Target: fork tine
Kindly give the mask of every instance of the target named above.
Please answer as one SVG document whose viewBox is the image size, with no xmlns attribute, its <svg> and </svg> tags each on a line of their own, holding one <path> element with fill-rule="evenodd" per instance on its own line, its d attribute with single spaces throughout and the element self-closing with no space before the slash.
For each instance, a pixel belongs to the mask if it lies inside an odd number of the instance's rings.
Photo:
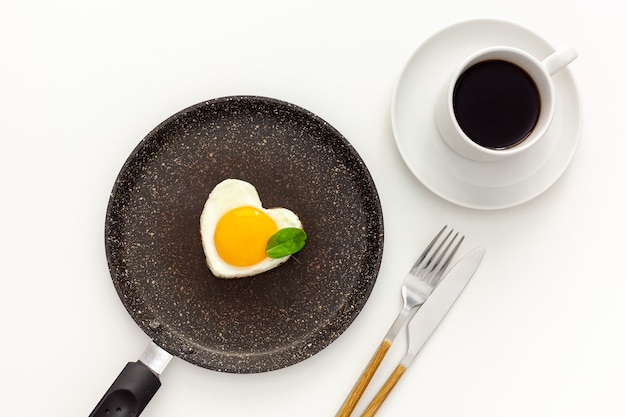
<svg viewBox="0 0 626 417">
<path fill-rule="evenodd" d="M 434 271 L 439 264 L 442 258 L 445 254 L 449 247 L 449 245 L 441 254 L 441 255 L 436 262 L 435 259 L 442 249 L 446 242 L 450 237 L 455 230 L 451 229 L 440 244 L 437 247 L 425 266 L 424 269 L 428 268 L 432 263 L 432 267 L 430 272 Z"/>
<path fill-rule="evenodd" d="M 442 274 L 447 268 L 453 258 L 464 240 L 465 236 L 461 236 L 461 237 L 446 260 L 444 262 L 441 268 L 441 269 Z M 446 253 L 458 235 L 458 231 L 457 233 L 452 241 L 451 241 L 446 249 Z"/>
<path fill-rule="evenodd" d="M 444 273 L 460 246 L 464 239 L 464 235 L 457 241 L 456 245 L 452 248 L 452 246 L 456 240 L 459 235 L 458 231 L 449 242 L 445 248 L 441 253 L 439 257 L 432 267 L 430 271 L 429 277 L 427 282 L 432 285 L 436 285 L 441 279 Z M 452 234 L 453 230 L 451 230 L 446 239 Z M 440 247 L 447 241 L 445 240 L 441 243 Z M 448 255 L 446 259 L 444 261 L 444 256 Z M 448 254 L 451 248 L 453 250 Z"/>
<path fill-rule="evenodd" d="M 413 273 L 417 272 L 418 269 L 422 263 L 429 254 L 431 250 L 440 237 L 444 232 L 448 225 L 444 225 L 443 227 L 437 234 L 424 250 L 412 266 L 411 271 Z"/>
</svg>

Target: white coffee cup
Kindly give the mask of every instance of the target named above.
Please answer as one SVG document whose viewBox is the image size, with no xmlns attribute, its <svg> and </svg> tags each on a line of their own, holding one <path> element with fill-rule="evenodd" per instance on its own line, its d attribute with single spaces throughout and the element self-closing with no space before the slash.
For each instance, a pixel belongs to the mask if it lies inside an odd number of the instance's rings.
<svg viewBox="0 0 626 417">
<path fill-rule="evenodd" d="M 527 52 L 516 48 L 505 46 L 496 46 L 480 50 L 465 59 L 456 70 L 438 98 L 435 111 L 436 124 L 442 137 L 452 149 L 465 158 L 477 161 L 497 161 L 516 155 L 527 150 L 539 141 L 547 131 L 552 121 L 555 110 L 555 90 L 552 76 L 575 59 L 578 55 L 575 49 L 571 47 L 566 47 L 555 52 L 541 61 Z M 538 115 L 534 121 L 534 127 L 530 129 L 528 134 L 523 137 L 518 138 L 517 143 L 508 147 L 495 148 L 481 145 L 481 141 L 469 137 L 460 125 L 455 112 L 455 89 L 459 81 L 469 68 L 474 68 L 478 64 L 491 61 L 504 61 L 522 69 L 534 83 L 539 101 Z M 485 129 L 489 129 L 488 124 L 481 124 Z"/>
</svg>

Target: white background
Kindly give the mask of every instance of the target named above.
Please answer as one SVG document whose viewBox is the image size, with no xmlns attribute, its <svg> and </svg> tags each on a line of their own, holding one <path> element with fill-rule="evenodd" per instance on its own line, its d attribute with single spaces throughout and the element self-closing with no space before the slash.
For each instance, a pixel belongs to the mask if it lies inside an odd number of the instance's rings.
<svg viewBox="0 0 626 417">
<path fill-rule="evenodd" d="M 352 326 L 326 349 L 306 361 L 283 370 L 257 375 L 229 375 L 202 369 L 175 358 L 162 376 L 163 385 L 144 412 L 144 416 L 333 416 L 400 308 L 400 283 L 415 256 L 441 224 L 449 223 L 467 234 L 465 249 L 485 245 L 488 253 L 476 275 L 380 411 L 379 416 L 623 416 L 626 363 L 626 278 L 622 264 L 625 246 L 624 160 L 626 3 L 620 0 L 528 0 L 523 2 L 440 0 L 434 2 L 333 0 L 329 1 L 87 1 L 4 0 L 0 6 L 0 184 L 2 194 L 0 208 L 0 414 L 10 416 L 87 416 L 127 361 L 135 361 L 149 341 L 121 305 L 111 282 L 105 259 L 103 229 L 106 205 L 115 177 L 129 153 L 153 127 L 179 110 L 206 99 L 237 94 L 263 95 L 291 102 L 320 115 L 346 136 L 368 165 L 379 192 L 385 217 L 385 247 L 380 275 L 367 305 Z M 450 24 L 479 16 L 510 20 L 538 33 L 555 47 L 571 42 L 580 56 L 570 67 L 582 96 L 584 120 L 580 146 L 569 168 L 553 187 L 531 202 L 506 210 L 479 211 L 456 206 L 432 194 L 408 171 L 395 145 L 389 119 L 392 90 L 408 57 L 431 34 Z M 406 347 L 402 338 L 389 354 L 383 372 L 388 371 Z"/>
</svg>

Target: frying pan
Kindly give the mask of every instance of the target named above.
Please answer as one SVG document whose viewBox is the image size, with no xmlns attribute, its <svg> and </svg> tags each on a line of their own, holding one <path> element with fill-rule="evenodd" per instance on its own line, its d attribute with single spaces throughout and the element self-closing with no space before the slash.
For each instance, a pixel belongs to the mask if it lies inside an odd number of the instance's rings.
<svg viewBox="0 0 626 417">
<path fill-rule="evenodd" d="M 237 373 L 267 372 L 295 364 L 324 349 L 353 322 L 371 293 L 381 262 L 383 243 L 383 218 L 378 194 L 365 164 L 347 140 L 327 122 L 301 107 L 271 98 L 251 96 L 233 96 L 209 100 L 184 109 L 161 123 L 140 142 L 123 165 L 114 185 L 107 210 L 105 226 L 106 253 L 113 284 L 128 313 L 152 341 L 137 362 L 129 362 L 90 415 L 138 416 L 160 386 L 159 377 L 173 356 L 214 371 Z M 282 266 L 253 277 L 226 280 L 214 277 L 206 265 L 200 237 L 199 218 L 211 189 L 225 178 L 238 178 L 254 184 L 265 207 L 286 207 L 298 214 L 308 235 L 306 247 Z"/>
</svg>

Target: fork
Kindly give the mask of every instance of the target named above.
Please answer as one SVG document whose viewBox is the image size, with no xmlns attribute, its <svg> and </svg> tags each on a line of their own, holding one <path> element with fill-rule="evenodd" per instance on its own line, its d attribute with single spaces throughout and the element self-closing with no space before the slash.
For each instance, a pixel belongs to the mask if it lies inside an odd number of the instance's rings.
<svg viewBox="0 0 626 417">
<path fill-rule="evenodd" d="M 370 360 L 336 415 L 336 417 L 349 417 L 372 379 L 375 373 L 401 329 L 415 314 L 423 304 L 442 278 L 443 274 L 463 241 L 464 235 L 457 240 L 459 233 L 451 229 L 440 243 L 435 246 L 448 227 L 444 226 L 437 234 L 418 258 L 403 281 L 401 290 L 403 301 L 403 307 Z"/>
</svg>

